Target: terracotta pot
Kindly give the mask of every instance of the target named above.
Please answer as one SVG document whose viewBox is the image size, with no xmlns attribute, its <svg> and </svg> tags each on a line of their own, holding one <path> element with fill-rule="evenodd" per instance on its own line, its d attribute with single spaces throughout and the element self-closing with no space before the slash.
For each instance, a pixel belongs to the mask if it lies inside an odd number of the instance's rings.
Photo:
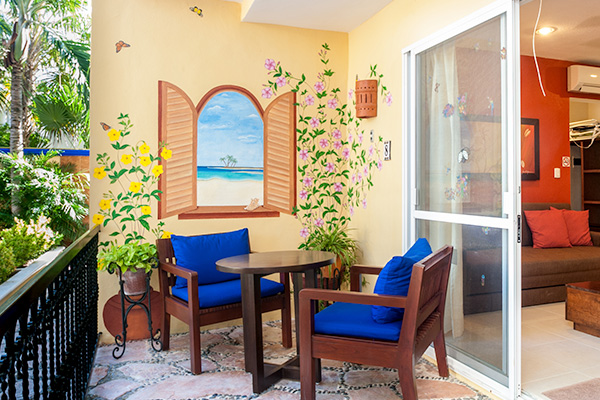
<svg viewBox="0 0 600 400">
<path fill-rule="evenodd" d="M 373 79 L 363 80 L 356 81 L 355 91 L 356 95 L 356 114 L 358 118 L 368 118 L 377 116 L 377 80 Z"/>
<path fill-rule="evenodd" d="M 343 272 L 341 258 L 338 256 L 335 263 L 331 265 L 327 266 L 321 268 L 321 276 L 324 278 L 331 278 L 335 277 L 340 278 Z"/>
<path fill-rule="evenodd" d="M 123 284 L 123 288 L 124 294 L 130 296 L 135 295 L 139 295 L 145 293 L 146 289 L 146 277 L 147 275 L 144 269 L 138 269 L 134 272 L 130 271 L 129 270 L 122 274 Z"/>
</svg>

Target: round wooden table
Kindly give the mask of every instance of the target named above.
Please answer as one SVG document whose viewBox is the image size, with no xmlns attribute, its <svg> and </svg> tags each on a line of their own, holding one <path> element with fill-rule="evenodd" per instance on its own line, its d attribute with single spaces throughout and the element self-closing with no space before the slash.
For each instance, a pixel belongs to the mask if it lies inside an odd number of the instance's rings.
<svg viewBox="0 0 600 400">
<path fill-rule="evenodd" d="M 316 284 L 317 269 L 333 264 L 336 258 L 333 253 L 320 251 L 292 250 L 248 254 L 221 259 L 216 262 L 217 271 L 240 274 L 241 278 L 242 305 L 245 359 L 245 369 L 252 374 L 254 393 L 260 393 L 282 378 L 299 379 L 298 356 L 282 365 L 264 363 L 263 348 L 260 279 L 263 276 L 275 273 L 291 273 L 294 286 L 294 301 L 297 355 L 299 352 L 299 303 L 298 298 L 300 289 L 304 287 L 314 288 Z M 304 286 L 302 275 L 304 273 Z"/>
</svg>

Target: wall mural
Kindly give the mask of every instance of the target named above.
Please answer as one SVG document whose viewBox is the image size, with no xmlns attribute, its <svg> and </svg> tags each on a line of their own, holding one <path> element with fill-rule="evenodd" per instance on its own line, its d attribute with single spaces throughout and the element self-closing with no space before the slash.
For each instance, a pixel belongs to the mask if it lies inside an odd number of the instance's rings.
<svg viewBox="0 0 600 400">
<path fill-rule="evenodd" d="M 229 91 L 217 94 L 208 101 L 199 116 L 197 131 L 198 138 L 197 161 L 197 206 L 214 206 L 245 205 L 255 199 L 255 206 L 263 205 L 263 121 L 259 112 L 248 98 L 239 92 Z"/>
</svg>

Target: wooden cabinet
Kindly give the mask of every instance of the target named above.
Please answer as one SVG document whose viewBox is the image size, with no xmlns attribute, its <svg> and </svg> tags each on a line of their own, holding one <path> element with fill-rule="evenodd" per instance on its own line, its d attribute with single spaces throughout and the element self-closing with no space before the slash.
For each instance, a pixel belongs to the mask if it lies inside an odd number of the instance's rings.
<svg viewBox="0 0 600 400">
<path fill-rule="evenodd" d="M 594 231 L 600 231 L 600 144 L 597 143 L 586 149 L 584 147 L 581 152 L 582 164 L 582 209 L 589 210 L 589 215 L 590 229 Z M 584 146 L 589 144 L 589 142 L 584 142 Z"/>
</svg>

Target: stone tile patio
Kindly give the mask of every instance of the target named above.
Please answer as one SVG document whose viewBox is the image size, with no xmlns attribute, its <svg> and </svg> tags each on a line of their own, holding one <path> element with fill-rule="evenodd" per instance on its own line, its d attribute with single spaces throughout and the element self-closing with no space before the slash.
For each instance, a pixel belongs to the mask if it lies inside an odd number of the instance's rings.
<svg viewBox="0 0 600 400">
<path fill-rule="evenodd" d="M 171 336 L 171 347 L 170 351 L 156 352 L 152 350 L 147 340 L 128 342 L 125 354 L 117 361 L 112 356 L 113 346 L 103 346 L 98 348 L 95 365 L 86 400 L 116 399 L 121 400 L 179 399 L 237 399 L 282 400 L 300 399 L 300 383 L 283 379 L 259 395 L 252 393 L 250 375 L 243 370 L 243 334 L 240 326 L 202 331 L 202 342 L 203 374 L 193 375 L 190 371 L 189 340 L 187 334 Z M 323 360 L 322 382 L 317 385 L 317 399 L 322 400 L 344 399 L 349 400 L 382 400 L 402 398 L 396 370 L 327 360 Z M 490 398 L 478 392 L 468 384 L 453 377 L 446 379 L 438 377 L 436 367 L 422 358 L 416 368 L 419 399 L 448 399 L 481 400 Z M 271 363 L 281 363 L 295 354 L 295 350 L 281 347 L 279 322 L 264 323 L 265 358 Z"/>
</svg>

